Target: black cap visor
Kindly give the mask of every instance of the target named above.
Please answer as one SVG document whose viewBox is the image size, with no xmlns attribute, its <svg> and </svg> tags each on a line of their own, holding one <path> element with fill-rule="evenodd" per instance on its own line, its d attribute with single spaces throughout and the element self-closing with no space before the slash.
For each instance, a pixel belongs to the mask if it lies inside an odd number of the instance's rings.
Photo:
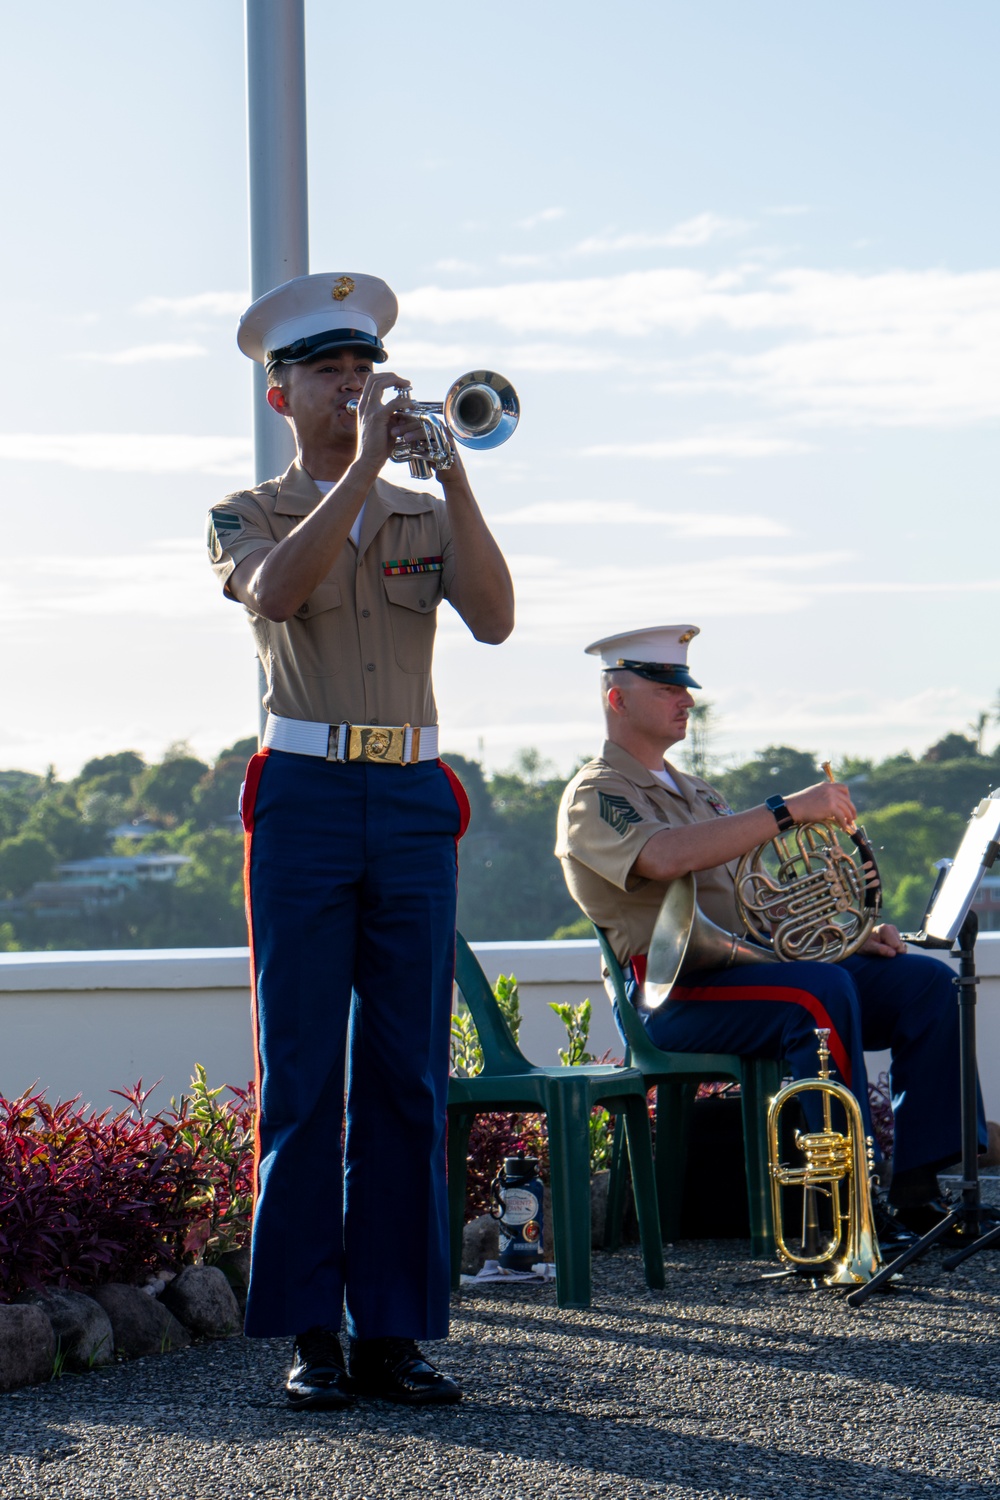
<svg viewBox="0 0 1000 1500">
<path fill-rule="evenodd" d="M 293 364 L 303 362 L 337 348 L 360 348 L 366 350 L 374 362 L 381 363 L 387 359 L 387 354 L 378 338 L 362 330 L 347 328 L 341 328 L 297 340 L 285 347 L 267 352 L 266 367 L 268 371 L 278 364 Z"/>
<path fill-rule="evenodd" d="M 616 667 L 609 670 L 627 670 L 651 681 L 697 689 L 702 687 L 692 677 L 686 665 L 621 660 Z"/>
</svg>

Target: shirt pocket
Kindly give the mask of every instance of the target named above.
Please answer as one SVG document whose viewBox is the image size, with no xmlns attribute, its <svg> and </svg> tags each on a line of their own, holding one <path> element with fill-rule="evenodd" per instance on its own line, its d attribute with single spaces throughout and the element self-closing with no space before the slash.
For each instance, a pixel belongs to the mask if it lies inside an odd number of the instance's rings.
<svg viewBox="0 0 1000 1500">
<path fill-rule="evenodd" d="M 396 661 L 400 669 L 409 673 L 430 674 L 436 623 L 436 609 L 442 597 L 442 575 L 440 571 L 383 577 Z"/>
<path fill-rule="evenodd" d="M 341 670 L 343 659 L 343 624 L 342 593 L 340 584 L 329 580 L 320 584 L 299 608 L 289 622 L 295 668 L 303 677 L 318 678 L 333 676 Z"/>
</svg>

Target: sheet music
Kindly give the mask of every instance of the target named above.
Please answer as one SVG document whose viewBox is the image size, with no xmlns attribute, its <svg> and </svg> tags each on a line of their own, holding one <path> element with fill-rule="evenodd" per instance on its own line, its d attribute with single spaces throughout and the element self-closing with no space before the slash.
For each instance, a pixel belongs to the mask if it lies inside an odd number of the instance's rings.
<svg viewBox="0 0 1000 1500">
<path fill-rule="evenodd" d="M 953 943 L 976 895 L 982 877 L 997 852 L 989 848 L 1000 838 L 1000 788 L 982 800 L 974 810 L 959 849 L 925 921 L 923 935 L 942 942 Z"/>
</svg>

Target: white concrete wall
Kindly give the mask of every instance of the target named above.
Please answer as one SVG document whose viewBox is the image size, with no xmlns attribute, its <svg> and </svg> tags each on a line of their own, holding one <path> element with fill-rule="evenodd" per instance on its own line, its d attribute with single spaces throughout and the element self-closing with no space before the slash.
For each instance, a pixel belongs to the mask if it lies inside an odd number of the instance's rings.
<svg viewBox="0 0 1000 1500">
<path fill-rule="evenodd" d="M 161 1080 L 152 1101 L 163 1107 L 186 1087 L 195 1064 L 203 1063 L 211 1084 L 245 1084 L 253 1072 L 247 949 L 195 949 L 25 954 L 0 954 L 0 1093 L 10 1097 L 37 1082 L 53 1098 L 78 1095 L 101 1109 L 116 1102 L 109 1090 Z M 597 943 L 585 940 L 566 942 L 481 943 L 472 945 L 492 983 L 500 973 L 517 975 L 521 995 L 523 1051 L 537 1061 L 555 1061 L 566 1036 L 561 1023 L 548 1009 L 549 1001 L 593 1001 L 590 1051 L 620 1057 L 622 1049 L 600 979 Z M 982 934 L 976 953 L 981 980 L 977 1010 L 980 1068 L 988 1115 L 1000 1120 L 1000 934 Z M 872 1077 L 888 1063 L 884 1055 L 875 1053 L 869 1060 Z"/>
</svg>

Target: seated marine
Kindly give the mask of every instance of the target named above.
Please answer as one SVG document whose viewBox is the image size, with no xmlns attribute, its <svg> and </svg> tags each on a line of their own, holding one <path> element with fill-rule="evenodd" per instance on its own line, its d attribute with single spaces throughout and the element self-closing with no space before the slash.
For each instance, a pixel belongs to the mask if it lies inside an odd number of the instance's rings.
<svg viewBox="0 0 1000 1500">
<path fill-rule="evenodd" d="M 735 878 L 739 857 L 799 823 L 828 822 L 850 832 L 857 814 L 847 785 L 827 782 L 768 798 L 765 804 L 737 813 L 705 780 L 681 772 L 665 755 L 684 738 L 697 684 L 687 666 L 688 643 L 700 632 L 695 626 L 668 626 L 613 636 L 585 648 L 602 659 L 602 691 L 607 737 L 600 755 L 582 768 L 567 786 L 560 805 L 556 848 L 570 892 L 590 920 L 604 930 L 635 996 L 642 991 L 648 947 L 669 882 L 693 872 L 700 910 L 727 933 L 747 934 L 737 908 Z M 908 953 L 897 929 L 888 922 L 874 927 L 860 951 L 839 962 L 796 961 L 684 973 L 663 1004 L 639 1010 L 655 1045 L 670 1051 L 722 1052 L 784 1059 L 794 1079 L 817 1076 L 817 1027 L 830 1029 L 831 1074 L 855 1092 L 869 1135 L 871 1130 L 864 1051 L 889 1049 L 895 1136 L 889 1201 L 896 1226 L 923 1234 L 947 1212 L 936 1173 L 961 1154 L 959 1029 L 953 971 L 938 958 Z M 818 1094 L 803 1097 L 807 1114 L 820 1107 Z M 980 1146 L 986 1145 L 986 1127 L 980 1102 Z"/>
</svg>

